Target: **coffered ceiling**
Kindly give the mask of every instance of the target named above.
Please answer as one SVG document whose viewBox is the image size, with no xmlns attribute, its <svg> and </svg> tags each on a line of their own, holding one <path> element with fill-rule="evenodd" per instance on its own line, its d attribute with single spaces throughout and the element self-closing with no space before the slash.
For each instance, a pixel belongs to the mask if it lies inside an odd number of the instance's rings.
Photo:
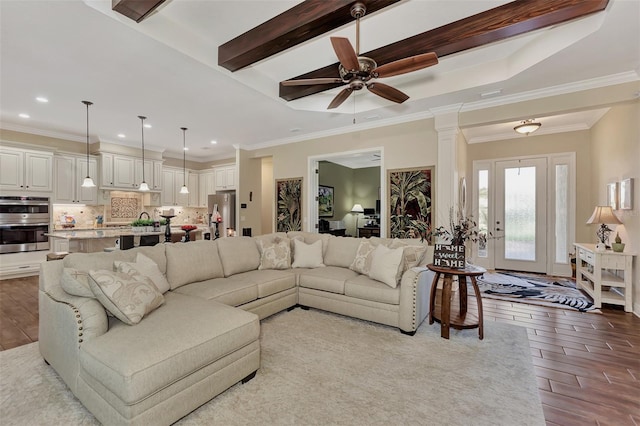
<svg viewBox="0 0 640 426">
<path fill-rule="evenodd" d="M 230 1 L 167 0 L 139 23 L 111 10 L 111 0 L 27 1 L 0 0 L 0 123 L 3 128 L 84 141 L 86 121 L 83 99 L 95 102 L 90 111 L 91 140 L 140 146 L 140 115 L 146 115 L 151 128 L 145 130 L 145 145 L 175 157 L 181 157 L 182 133 L 179 127 L 187 127 L 188 158 L 199 162 L 232 157 L 235 145 L 252 148 L 432 116 L 438 111 L 455 105 L 460 111 L 505 103 L 629 82 L 633 88 L 612 101 L 619 102 L 637 99 L 640 65 L 640 0 L 611 0 L 603 12 L 439 58 L 439 65 L 383 81 L 407 93 L 411 98 L 400 106 L 361 90 L 336 110 L 325 110 L 340 88 L 328 90 L 288 102 L 279 97 L 279 83 L 336 62 L 329 36 L 349 37 L 355 45 L 355 25 L 350 22 L 234 72 L 218 66 L 217 47 L 300 3 L 292 0 Z M 508 3 L 488 0 L 403 0 L 365 16 L 361 22 L 361 51 L 366 52 Z M 468 140 L 478 142 L 505 134 L 521 117 L 494 117 L 491 123 L 482 123 L 463 129 Z M 592 125 L 597 112 L 568 111 L 542 127 L 559 131 Z M 36 102 L 37 96 L 48 97 L 49 103 Z"/>
</svg>

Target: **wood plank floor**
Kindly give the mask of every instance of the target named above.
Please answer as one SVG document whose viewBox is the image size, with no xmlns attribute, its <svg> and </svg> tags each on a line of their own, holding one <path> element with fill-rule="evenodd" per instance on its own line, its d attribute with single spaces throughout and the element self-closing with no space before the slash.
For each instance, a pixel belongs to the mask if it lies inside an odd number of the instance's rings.
<svg viewBox="0 0 640 426">
<path fill-rule="evenodd" d="M 501 301 L 484 298 L 483 302 L 484 320 L 503 322 L 527 328 L 533 364 L 536 372 L 538 386 L 547 425 L 629 425 L 640 426 L 640 319 L 619 309 L 605 307 L 602 314 L 582 313 L 561 309 Z M 38 302 L 37 297 L 38 277 L 0 281 L 0 349 L 4 350 L 35 341 L 38 337 Z M 469 307 L 470 312 L 476 304 L 474 298 L 470 296 Z"/>
</svg>

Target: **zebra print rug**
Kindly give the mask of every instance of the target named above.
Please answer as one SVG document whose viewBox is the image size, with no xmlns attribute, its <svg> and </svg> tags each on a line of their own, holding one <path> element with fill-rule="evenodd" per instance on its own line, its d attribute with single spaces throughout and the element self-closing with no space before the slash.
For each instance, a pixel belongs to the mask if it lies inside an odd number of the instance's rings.
<svg viewBox="0 0 640 426">
<path fill-rule="evenodd" d="M 509 301 L 527 303 L 576 310 L 582 312 L 589 312 L 602 313 L 599 309 L 594 306 L 592 300 L 578 289 L 574 281 L 565 278 L 542 275 L 511 272 L 488 272 L 477 278 L 477 282 L 483 297 Z"/>
</svg>

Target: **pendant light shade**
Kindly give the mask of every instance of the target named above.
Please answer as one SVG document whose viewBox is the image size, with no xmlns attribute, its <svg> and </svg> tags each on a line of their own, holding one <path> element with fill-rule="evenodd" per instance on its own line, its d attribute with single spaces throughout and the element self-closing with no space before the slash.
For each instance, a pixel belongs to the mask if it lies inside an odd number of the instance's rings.
<svg viewBox="0 0 640 426">
<path fill-rule="evenodd" d="M 183 131 L 183 185 L 181 189 L 180 190 L 180 194 L 189 194 L 189 191 L 186 185 L 186 132 L 187 128 L 181 126 L 181 130 Z"/>
<path fill-rule="evenodd" d="M 536 131 L 542 126 L 542 124 L 534 121 L 533 119 L 529 119 L 523 121 L 518 125 L 514 127 L 515 131 L 521 134 L 525 134 L 527 135 Z"/>
<path fill-rule="evenodd" d="M 87 176 L 83 179 L 82 187 L 87 188 L 95 187 L 96 186 L 93 180 L 89 174 L 89 106 L 93 104 L 92 102 L 88 101 L 82 101 L 82 103 L 86 105 L 86 116 L 87 120 L 86 121 L 86 158 Z"/>
<path fill-rule="evenodd" d="M 142 144 L 142 181 L 139 186 L 138 190 L 141 191 L 150 191 L 150 189 L 148 185 L 145 180 L 145 159 L 144 136 L 144 120 L 147 118 L 143 116 L 138 116 L 138 117 L 141 121 L 141 126 L 142 132 L 141 130 L 142 138 L 141 136 Z"/>
</svg>

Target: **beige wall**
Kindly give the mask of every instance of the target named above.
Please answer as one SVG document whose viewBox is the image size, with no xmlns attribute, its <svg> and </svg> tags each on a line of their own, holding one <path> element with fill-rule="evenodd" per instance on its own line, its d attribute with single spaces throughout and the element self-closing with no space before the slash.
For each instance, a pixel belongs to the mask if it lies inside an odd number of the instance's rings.
<svg viewBox="0 0 640 426">
<path fill-rule="evenodd" d="M 253 235 L 262 235 L 262 158 L 252 158 L 251 153 L 245 150 L 239 150 L 237 155 L 240 172 L 238 178 L 238 188 L 236 192 L 239 222 L 237 226 L 238 235 L 242 235 L 242 228 L 251 228 Z M 246 204 L 246 208 L 241 208 L 240 204 Z"/>
<path fill-rule="evenodd" d="M 606 205 L 606 183 L 619 182 L 623 179 L 634 178 L 633 210 L 621 210 L 615 211 L 623 224 L 618 230 L 625 245 L 625 251 L 640 253 L 640 102 L 636 102 L 613 107 L 591 130 L 591 166 L 589 172 L 590 205 L 588 210 L 584 212 L 583 216 L 588 218 L 595 205 Z M 640 263 L 636 255 L 633 265 L 634 270 L 633 287 L 634 312 L 640 316 Z M 590 225 L 588 237 L 580 241 L 591 242 L 596 242 L 595 227 Z M 611 234 L 611 241 L 615 234 Z"/>
<path fill-rule="evenodd" d="M 472 165 L 474 160 L 482 160 L 530 156 L 555 153 L 576 152 L 576 240 L 581 241 L 587 241 L 593 231 L 585 223 L 593 209 L 590 199 L 590 169 L 591 165 L 590 144 L 590 131 L 581 131 L 544 135 L 531 135 L 525 138 L 517 138 L 485 143 L 470 144 L 468 148 L 467 171 L 467 186 L 469 196 L 475 186 L 472 173 Z"/>
<path fill-rule="evenodd" d="M 360 203 L 365 208 L 376 208 L 376 200 L 378 200 L 378 193 L 380 186 L 380 167 L 370 167 L 368 168 L 360 168 L 354 170 L 354 195 L 353 204 Z"/>
<path fill-rule="evenodd" d="M 321 161 L 319 164 L 319 185 L 330 186 L 334 188 L 334 213 L 333 217 L 325 217 L 322 219 L 333 221 L 338 221 L 343 220 L 347 229 L 347 233 L 355 236 L 354 229 L 355 220 L 350 213 L 350 211 L 354 203 L 354 169 L 342 166 L 331 162 Z"/>
<path fill-rule="evenodd" d="M 316 156 L 356 150 L 379 148 L 383 151 L 383 163 L 385 170 L 392 169 L 435 165 L 437 158 L 437 134 L 434 129 L 433 119 L 426 119 L 418 121 L 321 138 L 295 143 L 260 149 L 253 152 L 254 157 L 273 156 L 273 179 L 303 177 L 303 229 L 310 230 L 307 220 L 307 187 L 309 178 L 308 169 L 308 160 L 310 156 Z"/>
<path fill-rule="evenodd" d="M 274 186 L 272 185 L 273 179 L 273 161 L 272 157 L 265 157 L 261 159 L 261 178 L 262 198 L 261 202 L 262 206 L 261 225 L 262 233 L 265 234 L 272 233 L 275 226 L 274 219 L 275 201 Z"/>
</svg>

